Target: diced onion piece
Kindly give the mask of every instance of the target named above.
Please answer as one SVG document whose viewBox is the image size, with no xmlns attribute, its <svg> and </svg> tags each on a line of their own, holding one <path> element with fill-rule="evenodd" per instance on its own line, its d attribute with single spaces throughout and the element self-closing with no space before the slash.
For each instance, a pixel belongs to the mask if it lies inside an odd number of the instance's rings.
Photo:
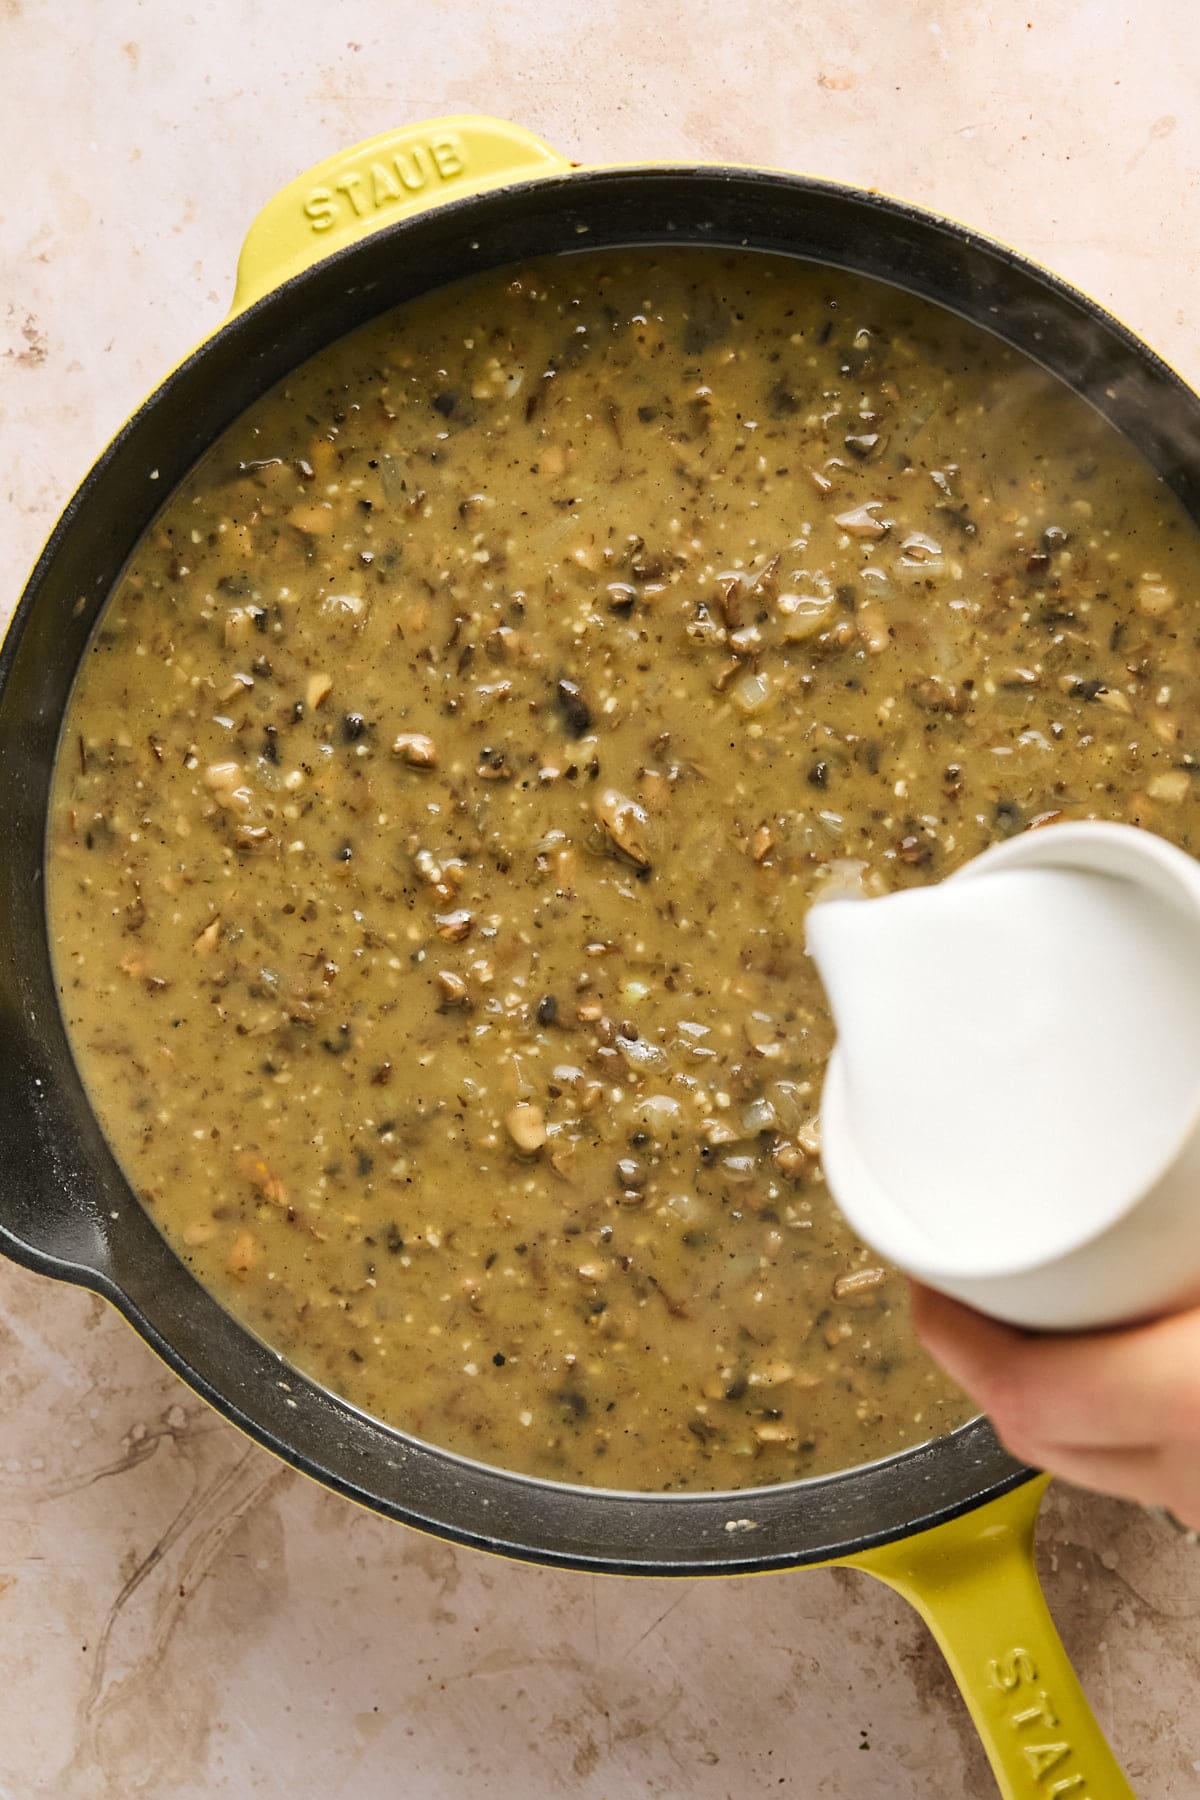
<svg viewBox="0 0 1200 1800">
<path fill-rule="evenodd" d="M 834 523 L 849 536 L 864 539 L 880 539 L 890 530 L 890 521 L 885 521 L 876 516 L 882 507 L 883 501 L 871 501 L 835 516 Z"/>
<path fill-rule="evenodd" d="M 669 1095 L 653 1094 L 642 1099 L 635 1110 L 641 1124 L 659 1141 L 669 1138 L 679 1129 L 682 1119 L 682 1110 L 678 1101 Z"/>
<path fill-rule="evenodd" d="M 659 1067 L 666 1062 L 665 1052 L 658 1046 L 643 1038 L 632 1039 L 618 1034 L 615 1040 L 616 1046 L 629 1068 L 638 1070 Z"/>
<path fill-rule="evenodd" d="M 835 597 L 788 592 L 778 596 L 774 606 L 782 621 L 782 635 L 785 642 L 794 643 L 806 642 L 816 636 L 832 622 L 836 614 L 837 606 Z"/>
<path fill-rule="evenodd" d="M 927 563 L 942 556 L 942 546 L 935 540 L 921 532 L 911 532 L 903 541 L 900 547 L 902 556 L 917 563 Z"/>
<path fill-rule="evenodd" d="M 756 1135 L 764 1131 L 774 1129 L 779 1122 L 774 1108 L 769 1100 L 760 1096 L 748 1104 L 743 1110 L 741 1116 L 742 1129 L 748 1135 Z"/>
<path fill-rule="evenodd" d="M 1137 606 L 1142 613 L 1154 618 L 1165 616 L 1176 604 L 1177 597 L 1174 590 L 1161 581 L 1156 575 L 1146 574 L 1142 579 L 1137 590 Z"/>
<path fill-rule="evenodd" d="M 890 646 L 891 637 L 886 614 L 877 600 L 870 599 L 860 602 L 856 615 L 858 631 L 868 652 L 873 655 L 881 653 Z"/>
<path fill-rule="evenodd" d="M 808 1085 L 786 1080 L 779 1080 L 769 1084 L 766 1090 L 779 1124 L 788 1131 L 795 1133 L 804 1127 L 811 1115 L 811 1094 Z"/>
<path fill-rule="evenodd" d="M 367 602 L 362 596 L 350 594 L 330 594 L 323 597 L 318 606 L 318 611 L 322 618 L 337 623 L 341 622 L 358 623 L 364 620 L 368 610 Z"/>
<path fill-rule="evenodd" d="M 950 566 L 938 541 L 920 532 L 911 532 L 900 546 L 900 555 L 895 564 L 895 574 L 907 583 L 937 581 L 947 573 Z"/>
<path fill-rule="evenodd" d="M 1186 771 L 1174 770 L 1155 775 L 1147 785 L 1146 792 L 1151 799 L 1171 804 L 1179 804 L 1187 797 L 1190 786 L 1190 778 Z"/>
<path fill-rule="evenodd" d="M 819 891 L 818 901 L 849 898 L 867 898 L 869 893 L 866 883 L 871 865 L 861 859 L 835 858 L 826 863 L 825 879 Z"/>
<path fill-rule="evenodd" d="M 754 714 L 766 706 L 772 696 L 770 678 L 764 673 L 746 671 L 733 683 L 730 691 L 734 704 L 746 715 Z"/>
</svg>

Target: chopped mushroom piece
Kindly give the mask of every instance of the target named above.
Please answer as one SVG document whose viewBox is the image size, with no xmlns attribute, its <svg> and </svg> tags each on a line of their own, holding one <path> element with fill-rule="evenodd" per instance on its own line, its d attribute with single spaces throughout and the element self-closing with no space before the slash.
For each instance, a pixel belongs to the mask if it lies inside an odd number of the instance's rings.
<svg viewBox="0 0 1200 1800">
<path fill-rule="evenodd" d="M 873 1292 L 883 1286 L 887 1278 L 887 1270 L 881 1267 L 869 1267 L 856 1270 L 837 1279 L 833 1286 L 833 1295 L 835 1299 L 842 1300 Z"/>
<path fill-rule="evenodd" d="M 489 748 L 485 748 L 480 754 L 476 773 L 482 780 L 492 782 L 507 782 L 514 778 L 514 769 L 506 751 Z"/>
<path fill-rule="evenodd" d="M 431 769 L 437 766 L 438 759 L 436 746 L 434 740 L 426 734 L 408 732 L 404 732 L 397 735 L 393 742 L 392 750 L 410 766 L 421 769 Z"/>
<path fill-rule="evenodd" d="M 650 868 L 652 860 L 649 844 L 651 827 L 648 813 L 639 803 L 613 788 L 605 787 L 598 792 L 593 803 L 593 811 L 617 850 L 640 868 Z"/>
<path fill-rule="evenodd" d="M 239 1277 L 248 1275 L 258 1260 L 259 1246 L 254 1234 L 247 1229 L 241 1229 L 236 1234 L 227 1256 L 226 1267 L 230 1274 Z"/>
<path fill-rule="evenodd" d="M 858 606 L 856 620 L 859 632 L 868 651 L 872 654 L 878 654 L 887 649 L 892 641 L 886 615 L 882 606 L 876 600 L 864 600 Z"/>
<path fill-rule="evenodd" d="M 877 517 L 883 503 L 879 501 L 870 501 L 835 516 L 834 522 L 844 532 L 853 538 L 866 539 L 878 539 L 884 537 L 891 528 L 890 522 Z"/>
<path fill-rule="evenodd" d="M 455 972 L 447 970 L 439 970 L 437 980 L 442 996 L 442 1003 L 446 1006 L 463 1006 L 469 1002 L 469 990 L 465 981 Z"/>
<path fill-rule="evenodd" d="M 776 1422 L 772 1421 L 756 1426 L 754 1434 L 760 1444 L 775 1446 L 780 1445 L 795 1446 L 799 1440 L 799 1430 L 798 1426 L 780 1421 Z"/>
<path fill-rule="evenodd" d="M 222 924 L 222 917 L 218 914 L 207 924 L 193 941 L 192 949 L 195 954 L 202 956 L 208 956 L 216 946 L 219 940 Z"/>
<path fill-rule="evenodd" d="M 523 1153 L 533 1153 L 541 1149 L 547 1138 L 546 1121 L 541 1107 L 531 1103 L 519 1103 L 505 1115 L 505 1125 L 514 1144 Z"/>
</svg>

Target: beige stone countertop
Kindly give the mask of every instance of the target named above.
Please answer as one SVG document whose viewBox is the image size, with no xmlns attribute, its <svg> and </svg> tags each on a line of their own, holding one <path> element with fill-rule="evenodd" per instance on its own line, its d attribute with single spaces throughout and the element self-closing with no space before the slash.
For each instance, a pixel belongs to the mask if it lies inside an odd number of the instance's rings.
<svg viewBox="0 0 1200 1800">
<path fill-rule="evenodd" d="M 226 309 L 241 232 L 275 187 L 331 151 L 400 122 L 467 109 L 516 118 L 577 159 L 721 158 L 792 167 L 898 193 L 981 227 L 1053 266 L 1110 305 L 1193 379 L 1200 378 L 1200 68 L 1191 0 L 857 0 L 801 5 L 794 0 L 559 0 L 323 0 L 0 0 L 0 263 L 0 625 L 63 501 L 137 400 Z M 995 1788 L 933 1642 L 900 1601 L 866 1577 L 829 1571 L 717 1582 L 620 1581 L 527 1568 L 447 1546 L 358 1511 L 253 1448 L 176 1380 L 101 1301 L 0 1263 L 0 1800 L 252 1800 L 413 1800 L 797 1796 L 801 1800 L 975 1800 Z M 1054 1487 L 1042 1518 L 1046 1590 L 1084 1683 L 1143 1800 L 1200 1795 L 1200 1552 L 1132 1507 Z"/>
</svg>

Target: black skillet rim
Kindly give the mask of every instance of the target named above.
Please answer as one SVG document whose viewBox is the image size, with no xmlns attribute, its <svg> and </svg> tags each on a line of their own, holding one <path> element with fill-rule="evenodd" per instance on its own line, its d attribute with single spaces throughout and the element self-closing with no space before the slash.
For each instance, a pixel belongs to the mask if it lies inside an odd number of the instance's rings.
<svg viewBox="0 0 1200 1800">
<path fill-rule="evenodd" d="M 212 438 L 259 393 L 318 347 L 399 300 L 488 267 L 572 248 L 675 242 L 769 250 L 875 276 L 969 316 L 1064 377 L 1146 452 L 1195 515 L 1200 514 L 1200 458 L 1188 465 L 1200 435 L 1200 400 L 1141 341 L 1093 302 L 1014 252 L 917 207 L 812 178 L 685 166 L 573 171 L 450 202 L 377 231 L 284 283 L 213 334 L 168 377 L 113 438 L 66 508 L 33 572 L 0 651 L 0 827 L 11 850 L 0 865 L 0 1017 L 8 1050 L 0 1067 L 0 1247 L 22 1265 L 101 1292 L 180 1377 L 251 1437 L 321 1483 L 384 1514 L 456 1541 L 541 1563 L 611 1572 L 673 1574 L 749 1572 L 829 1560 L 928 1529 L 1025 1483 L 1034 1473 L 1002 1451 L 984 1420 L 898 1456 L 816 1480 L 729 1494 L 627 1494 L 558 1486 L 465 1461 L 377 1424 L 291 1369 L 207 1297 L 132 1197 L 83 1099 L 49 980 L 39 868 L 48 758 L 77 661 L 114 576 L 160 502 Z M 160 433 L 181 400 L 193 406 L 189 433 Z M 122 526 L 104 559 L 103 508 L 114 501 Z M 253 371 L 232 404 L 213 364 L 230 380 Z M 300 322 L 280 337 L 276 323 L 300 302 Z M 147 483 L 147 463 L 169 468 L 161 490 Z M 18 952 L 39 917 L 32 961 Z M 393 248 L 408 253 L 403 271 L 385 266 Z M 174 444 L 174 461 L 141 446 Z M 20 862 L 36 835 L 39 863 Z M 63 693 L 45 691 L 47 670 Z M 94 560 L 76 553 L 81 535 Z M 416 281 L 406 273 L 425 254 Z"/>
</svg>

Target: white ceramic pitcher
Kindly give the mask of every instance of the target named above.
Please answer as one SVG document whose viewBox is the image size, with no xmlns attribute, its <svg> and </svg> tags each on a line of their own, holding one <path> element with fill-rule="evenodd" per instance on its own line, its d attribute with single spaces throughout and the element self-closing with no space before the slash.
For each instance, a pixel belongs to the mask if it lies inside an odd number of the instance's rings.
<svg viewBox="0 0 1200 1800">
<path fill-rule="evenodd" d="M 821 1112 L 822 1154 L 831 1192 L 854 1230 L 884 1256 L 920 1279 L 998 1318 L 1039 1329 L 1082 1329 L 1172 1310 L 1200 1297 L 1200 864 L 1155 835 L 1127 826 L 1074 821 L 1030 832 L 990 849 L 940 886 L 871 900 L 831 900 L 811 908 L 807 943 L 826 983 L 840 1036 L 827 1070 Z"/>
</svg>

